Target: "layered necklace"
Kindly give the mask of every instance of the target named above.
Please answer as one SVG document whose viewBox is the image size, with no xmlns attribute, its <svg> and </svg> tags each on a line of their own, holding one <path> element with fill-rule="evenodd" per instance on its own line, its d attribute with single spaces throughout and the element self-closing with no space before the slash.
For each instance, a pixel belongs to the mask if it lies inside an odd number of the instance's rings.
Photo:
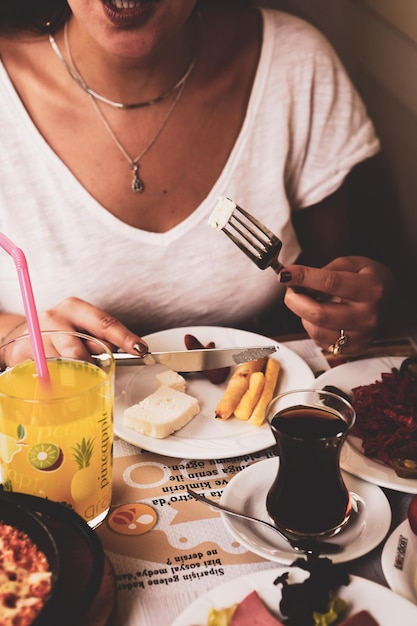
<svg viewBox="0 0 417 626">
<path fill-rule="evenodd" d="M 139 163 L 154 145 L 168 122 L 185 88 L 188 79 L 194 68 L 196 61 L 196 45 L 191 59 L 184 73 L 176 83 L 160 95 L 150 100 L 127 104 L 111 100 L 96 92 L 87 85 L 74 61 L 69 42 L 67 21 L 64 27 L 64 40 L 68 62 L 62 53 L 53 35 L 49 34 L 49 40 L 53 50 L 70 76 L 76 83 L 89 97 L 94 109 L 114 143 L 127 161 L 132 172 L 131 190 L 135 193 L 141 193 L 145 189 L 144 184 L 139 174 Z M 103 103 L 113 108 L 127 110 L 142 108 L 157 104 L 165 99 L 177 92 L 160 125 L 146 146 L 135 158 L 131 157 L 116 135 L 100 107 L 99 102 Z"/>
</svg>

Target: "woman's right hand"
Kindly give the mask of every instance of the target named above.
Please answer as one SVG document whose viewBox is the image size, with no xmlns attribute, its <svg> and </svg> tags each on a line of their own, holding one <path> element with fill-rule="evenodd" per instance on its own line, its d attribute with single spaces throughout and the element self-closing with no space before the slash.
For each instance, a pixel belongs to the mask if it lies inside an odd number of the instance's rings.
<svg viewBox="0 0 417 626">
<path fill-rule="evenodd" d="M 68 297 L 56 306 L 38 314 L 40 330 L 62 330 L 82 332 L 95 337 L 103 342 L 112 350 L 118 349 L 136 355 L 144 354 L 149 350 L 146 342 L 139 336 L 132 332 L 118 320 L 101 309 L 77 297 Z M 25 334 L 28 330 L 25 318 L 5 313 L 0 319 L 0 324 L 4 322 L 4 329 L 1 343 L 5 343 L 18 336 Z"/>
<path fill-rule="evenodd" d="M 369 258 L 356 256 L 348 256 L 335 259 L 322 268 L 316 268 L 298 265 L 287 266 L 281 273 L 281 280 L 288 288 L 285 297 L 285 303 L 301 320 L 306 331 L 315 342 L 324 349 L 333 345 L 342 329 L 348 338 L 345 353 L 354 353 L 367 348 L 378 331 L 384 313 L 393 291 L 394 279 L 390 270 L 382 264 Z M 318 300 L 296 291 L 298 287 L 312 290 L 326 296 Z"/>
</svg>

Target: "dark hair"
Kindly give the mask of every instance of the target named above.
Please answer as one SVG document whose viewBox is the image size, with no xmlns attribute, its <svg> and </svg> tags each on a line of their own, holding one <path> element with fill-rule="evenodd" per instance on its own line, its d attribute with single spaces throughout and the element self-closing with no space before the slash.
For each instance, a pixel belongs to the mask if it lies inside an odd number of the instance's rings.
<svg viewBox="0 0 417 626">
<path fill-rule="evenodd" d="M 67 20 L 71 12 L 66 0 L 16 0 L 0 1 L 0 31 L 29 30 L 41 33 L 54 32 Z"/>
<path fill-rule="evenodd" d="M 65 22 L 71 14 L 70 8 L 66 0 L 0 0 L 0 32 L 5 32 L 19 30 L 29 30 L 41 33 L 48 33 L 57 31 Z M 220 4 L 225 3 L 243 6 L 247 6 L 251 4 L 251 0 L 222 0 Z M 201 3 L 214 0 L 197 0 Z"/>
</svg>

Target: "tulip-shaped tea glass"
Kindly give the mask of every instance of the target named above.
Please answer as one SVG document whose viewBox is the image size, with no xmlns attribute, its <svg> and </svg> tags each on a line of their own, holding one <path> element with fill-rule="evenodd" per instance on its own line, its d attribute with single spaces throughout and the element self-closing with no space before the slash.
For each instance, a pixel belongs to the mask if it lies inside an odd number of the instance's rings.
<svg viewBox="0 0 417 626">
<path fill-rule="evenodd" d="M 37 375 L 32 354 L 32 346 L 28 335 L 17 338 L 0 347 L 0 364 L 3 371 L 0 375 L 0 479 L 4 490 L 25 493 L 54 500 L 70 506 L 93 527 L 104 519 L 110 507 L 112 488 L 113 403 L 114 399 L 114 358 L 107 346 L 92 337 L 74 332 L 46 331 L 41 333 L 49 372 L 48 381 Z"/>
<path fill-rule="evenodd" d="M 334 393 L 321 390 L 307 390 L 303 389 L 286 392 L 272 399 L 266 410 L 266 417 L 276 440 L 279 457 L 279 465 L 277 475 L 267 495 L 266 507 L 270 518 L 278 528 L 293 538 L 330 537 L 339 532 L 348 522 L 352 506 L 351 497 L 340 472 L 340 457 L 341 447 L 355 419 L 354 407 L 345 399 Z"/>
</svg>

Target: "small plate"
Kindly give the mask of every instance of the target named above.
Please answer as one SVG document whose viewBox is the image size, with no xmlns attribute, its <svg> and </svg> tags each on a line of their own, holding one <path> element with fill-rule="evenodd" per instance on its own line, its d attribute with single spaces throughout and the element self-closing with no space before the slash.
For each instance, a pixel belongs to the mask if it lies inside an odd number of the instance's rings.
<svg viewBox="0 0 417 626">
<path fill-rule="evenodd" d="M 301 582 L 307 574 L 298 568 L 278 568 L 255 573 L 237 578 L 215 587 L 197 599 L 173 622 L 172 626 L 189 626 L 193 624 L 206 624 L 209 611 L 212 607 L 219 609 L 230 606 L 241 601 L 255 589 L 268 608 L 276 614 L 281 598 L 281 585 L 274 586 L 274 580 L 285 572 L 290 571 L 290 582 Z M 360 577 L 352 576 L 349 585 L 340 588 L 340 596 L 351 605 L 350 615 L 363 610 L 368 610 L 380 626 L 392 626 L 399 623 L 410 626 L 417 623 L 417 607 L 413 604 L 395 593 L 386 587 Z"/>
<path fill-rule="evenodd" d="M 343 551 L 330 557 L 334 563 L 347 562 L 368 553 L 382 541 L 388 532 L 391 521 L 391 509 L 387 498 L 380 488 L 343 472 L 343 478 L 349 490 L 357 495 L 360 502 L 359 513 L 337 536 L 326 541 L 344 545 Z M 232 478 L 222 494 L 221 503 L 229 508 L 266 521 L 270 521 L 266 509 L 266 496 L 277 473 L 279 462 L 279 458 L 271 458 L 253 464 Z M 273 531 L 259 524 L 249 522 L 221 513 L 225 525 L 235 538 L 250 551 L 264 558 L 286 564 L 290 564 L 294 561 L 295 555 L 300 556 L 288 543 Z"/>
<path fill-rule="evenodd" d="M 380 486 L 407 493 L 417 493 L 417 479 L 399 477 L 392 468 L 377 460 L 364 456 L 360 438 L 349 436 L 343 446 L 340 461 L 342 469 L 358 477 Z M 338 366 L 327 371 L 315 380 L 314 387 L 322 388 L 326 385 L 334 385 L 346 393 L 350 394 L 352 389 L 357 386 L 371 384 L 381 379 L 381 373 L 391 371 L 392 367 L 399 368 L 405 357 L 387 357 L 366 359 L 348 363 Z"/>
<path fill-rule="evenodd" d="M 411 530 L 408 520 L 404 520 L 392 533 L 387 540 L 382 551 L 381 562 L 383 572 L 388 584 L 393 591 L 410 600 L 417 604 L 417 537 Z"/>
<path fill-rule="evenodd" d="M 215 419 L 214 414 L 215 408 L 225 390 L 227 382 L 216 386 L 199 374 L 187 375 L 187 392 L 199 399 L 201 411 L 188 425 L 164 439 L 158 439 L 143 435 L 124 426 L 124 409 L 138 402 L 156 389 L 155 375 L 164 366 L 121 366 L 117 368 L 115 408 L 115 434 L 129 443 L 149 451 L 171 457 L 199 459 L 217 459 L 257 452 L 275 444 L 274 438 L 267 424 L 257 428 L 251 426 L 246 422 L 231 418 L 225 421 Z M 187 327 L 166 330 L 144 337 L 152 350 L 185 350 L 184 337 L 187 333 L 195 335 L 205 346 L 209 341 L 214 341 L 217 347 L 265 345 L 276 344 L 279 349 L 274 356 L 281 364 L 277 390 L 285 391 L 299 387 L 311 387 L 314 376 L 309 366 L 292 350 L 265 337 L 254 333 L 235 329 L 219 327 Z"/>
</svg>

